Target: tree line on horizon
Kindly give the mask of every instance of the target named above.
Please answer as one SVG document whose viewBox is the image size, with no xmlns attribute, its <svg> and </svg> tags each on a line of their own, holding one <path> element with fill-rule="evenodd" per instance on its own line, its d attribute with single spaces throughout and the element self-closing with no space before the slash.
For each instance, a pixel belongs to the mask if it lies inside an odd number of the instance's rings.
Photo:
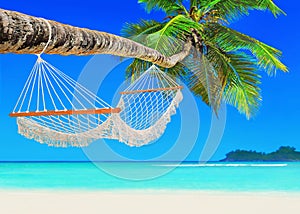
<svg viewBox="0 0 300 214">
<path fill-rule="evenodd" d="M 296 148 L 289 146 L 281 146 L 279 149 L 274 152 L 269 153 L 259 152 L 251 150 L 250 151 L 244 150 L 239 150 L 232 151 L 226 154 L 226 158 L 220 161 L 230 162 L 243 161 L 247 162 L 258 161 L 300 161 L 300 152 L 295 150 L 297 149 Z"/>
</svg>

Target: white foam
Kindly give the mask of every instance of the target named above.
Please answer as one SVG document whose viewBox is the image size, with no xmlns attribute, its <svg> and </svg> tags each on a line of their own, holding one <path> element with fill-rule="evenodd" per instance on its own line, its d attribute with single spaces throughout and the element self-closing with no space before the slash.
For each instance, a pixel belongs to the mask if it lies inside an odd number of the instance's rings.
<svg viewBox="0 0 300 214">
<path fill-rule="evenodd" d="M 172 167 L 285 167 L 289 165 L 287 164 L 272 164 L 274 163 L 262 164 L 258 163 L 252 164 L 237 164 L 233 163 L 227 164 L 218 164 L 220 163 L 213 164 L 209 163 L 207 164 L 163 164 L 157 165 L 155 166 Z"/>
</svg>

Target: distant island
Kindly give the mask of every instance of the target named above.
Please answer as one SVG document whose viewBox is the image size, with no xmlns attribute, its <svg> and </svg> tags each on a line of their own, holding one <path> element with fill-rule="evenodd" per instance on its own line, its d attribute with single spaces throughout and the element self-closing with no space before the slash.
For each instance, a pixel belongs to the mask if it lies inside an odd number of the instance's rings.
<svg viewBox="0 0 300 214">
<path fill-rule="evenodd" d="M 223 162 L 257 162 L 255 161 L 264 162 L 293 162 L 300 161 L 300 152 L 296 151 L 297 150 L 293 147 L 287 146 L 281 146 L 277 151 L 269 153 L 258 152 L 254 151 L 238 150 L 230 152 L 226 154 L 226 158 L 222 160 L 219 161 Z"/>
</svg>

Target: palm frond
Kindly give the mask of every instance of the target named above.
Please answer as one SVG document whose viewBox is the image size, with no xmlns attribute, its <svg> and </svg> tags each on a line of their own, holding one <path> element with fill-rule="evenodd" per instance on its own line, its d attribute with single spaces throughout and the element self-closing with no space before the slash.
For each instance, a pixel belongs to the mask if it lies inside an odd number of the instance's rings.
<svg viewBox="0 0 300 214">
<path fill-rule="evenodd" d="M 201 99 L 206 105 L 210 106 L 210 102 L 209 98 L 208 91 L 205 86 L 206 85 L 203 85 L 201 81 L 196 81 L 197 80 L 197 76 L 193 74 L 188 74 L 190 75 L 182 76 L 181 79 L 188 87 L 191 92 L 197 97 L 201 98 Z M 191 81 L 191 80 L 195 80 L 195 81 Z"/>
<path fill-rule="evenodd" d="M 218 94 L 228 104 L 232 105 L 237 108 L 240 112 L 244 114 L 249 118 L 256 113 L 260 104 L 261 99 L 259 86 L 260 82 L 260 75 L 258 74 L 258 70 L 256 60 L 252 55 L 245 53 L 241 51 L 228 53 L 223 51 L 216 47 L 208 43 L 208 50 L 207 58 L 217 72 L 218 74 L 218 78 L 221 83 L 222 91 Z"/>
<path fill-rule="evenodd" d="M 190 0 L 190 9 L 194 7 L 199 8 L 200 8 L 200 4 L 201 0 Z"/>
<path fill-rule="evenodd" d="M 249 118 L 254 115 L 257 111 L 260 105 L 261 99 L 260 91 L 261 91 L 259 86 L 261 77 L 257 72 L 256 61 L 255 59 L 245 53 L 241 52 L 235 52 L 226 55 L 230 59 L 229 66 L 230 70 L 227 72 L 225 80 L 223 99 L 229 104 L 237 108 L 240 112 L 244 114 Z"/>
<path fill-rule="evenodd" d="M 166 14 L 170 15 L 174 14 L 185 13 L 187 12 L 185 8 L 182 4 L 182 2 L 183 0 L 147 0 L 140 0 L 137 2 L 144 4 L 145 6 L 146 11 L 149 12 L 153 10 L 163 10 Z"/>
<path fill-rule="evenodd" d="M 195 22 L 191 19 L 182 15 L 178 15 L 172 19 L 160 30 L 154 33 L 147 36 L 147 41 L 145 45 L 146 45 L 157 50 L 162 53 L 168 56 L 172 55 L 180 51 L 181 51 L 183 45 L 185 41 L 184 39 L 188 38 L 191 33 L 191 28 L 197 29 L 197 30 L 201 31 L 201 25 Z"/>
<path fill-rule="evenodd" d="M 207 33 L 212 36 L 215 43 L 222 49 L 227 52 L 235 51 L 240 50 L 248 50 L 252 52 L 256 57 L 258 61 L 258 65 L 267 71 L 268 74 L 271 75 L 275 74 L 277 69 L 287 72 L 287 68 L 279 59 L 282 55 L 281 51 L 278 50 L 249 36 L 229 28 L 221 25 L 217 23 L 210 23 L 207 27 Z"/>
<path fill-rule="evenodd" d="M 191 28 L 201 30 L 201 25 L 195 22 L 191 19 L 187 17 L 182 15 L 178 15 L 166 23 L 161 23 L 154 21 L 150 21 L 142 20 L 138 23 L 132 24 L 127 23 L 122 30 L 122 35 L 146 46 L 150 47 L 159 51 L 163 54 L 168 56 L 172 55 L 181 51 L 183 45 L 185 41 L 182 41 L 182 38 L 187 38 L 191 32 Z"/>
<path fill-rule="evenodd" d="M 207 56 L 201 53 L 197 49 L 193 49 L 191 54 L 183 60 L 182 65 L 183 63 L 188 70 L 188 75 L 184 82 L 187 84 L 191 91 L 193 91 L 195 95 L 201 96 L 203 101 L 207 104 L 212 107 L 213 110 L 217 113 L 220 106 L 222 94 L 222 83 L 219 78 L 216 70 L 213 64 L 208 60 Z"/>
<path fill-rule="evenodd" d="M 201 0 L 200 6 L 204 9 L 207 10 L 211 10 L 213 9 L 218 11 L 219 15 L 230 21 L 235 20 L 241 16 L 246 15 L 248 15 L 250 10 L 260 10 L 264 11 L 268 10 L 272 12 L 272 14 L 276 17 L 281 14 L 286 14 L 271 0 Z"/>
<path fill-rule="evenodd" d="M 131 82 L 135 81 L 141 75 L 149 68 L 151 67 L 152 63 L 138 59 L 134 59 L 132 63 L 126 68 L 125 73 L 125 78 Z"/>
<path fill-rule="evenodd" d="M 121 34 L 122 36 L 135 40 L 136 38 L 137 37 L 141 35 L 147 35 L 158 31 L 166 24 L 151 20 L 145 20 L 141 19 L 138 23 L 124 23 L 126 24 L 122 27 Z"/>
</svg>

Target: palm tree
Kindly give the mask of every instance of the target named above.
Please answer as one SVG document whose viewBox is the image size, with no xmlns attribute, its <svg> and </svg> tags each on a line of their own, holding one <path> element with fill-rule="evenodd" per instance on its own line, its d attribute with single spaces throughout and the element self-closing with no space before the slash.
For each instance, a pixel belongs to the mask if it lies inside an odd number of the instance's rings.
<svg viewBox="0 0 300 214">
<path fill-rule="evenodd" d="M 151 62 L 159 65 L 163 67 L 172 67 L 179 61 L 186 57 L 190 50 L 191 44 L 188 42 L 180 52 L 171 56 L 166 56 L 155 50 L 133 41 L 125 38 L 104 32 L 75 27 L 48 20 L 35 17 L 12 11 L 0 9 L 0 53 L 34 54 L 40 54 L 46 46 L 47 46 L 44 52 L 48 54 L 71 55 L 82 55 L 105 54 L 109 54 L 126 57 L 132 57 Z M 48 41 L 51 42 L 47 45 L 46 45 Z"/>
<path fill-rule="evenodd" d="M 0 53 L 32 53 L 37 54 L 41 52 L 49 39 L 50 30 L 48 24 L 50 25 L 52 34 L 50 42 L 45 51 L 49 54 L 72 55 L 111 54 L 120 56 L 136 58 L 127 70 L 127 75 L 135 78 L 153 62 L 172 75 L 180 77 L 196 95 L 201 96 L 204 102 L 213 107 L 216 113 L 222 99 L 234 106 L 248 117 L 254 114 L 258 108 L 261 100 L 259 85 L 260 81 L 259 68 L 263 68 L 270 75 L 275 74 L 277 69 L 287 71 L 286 66 L 279 61 L 280 51 L 246 35 L 229 28 L 227 24 L 245 14 L 251 9 L 270 10 L 275 16 L 285 13 L 270 0 L 190 0 L 189 10 L 182 4 L 183 0 L 140 0 L 141 3 L 145 3 L 148 11 L 158 8 L 162 9 L 167 15 L 167 21 L 160 22 L 143 20 L 137 24 L 128 24 L 123 28 L 123 33 L 128 39 L 103 32 L 69 26 L 53 21 L 48 21 L 16 12 L 0 9 Z M 189 41 L 192 36 L 193 50 Z"/>
<path fill-rule="evenodd" d="M 270 10 L 275 17 L 280 14 L 285 14 L 272 0 L 190 0 L 187 3 L 182 0 L 139 0 L 139 3 L 143 3 L 148 11 L 159 9 L 165 12 L 166 16 L 165 20 L 161 22 L 150 20 L 142 20 L 138 23 L 127 23 L 122 30 L 124 36 L 144 45 L 154 49 L 167 56 L 170 56 L 178 52 L 179 47 L 192 36 L 193 40 L 193 52 L 192 56 L 188 57 L 181 63 L 177 63 L 174 67 L 165 69 L 165 71 L 182 79 L 194 94 L 200 96 L 205 103 L 212 107 L 217 113 L 221 100 L 236 107 L 240 112 L 245 114 L 248 118 L 255 114 L 261 102 L 260 87 L 260 79 L 259 70 L 265 70 L 269 75 L 273 75 L 279 70 L 286 72 L 287 68 L 279 59 L 282 53 L 278 50 L 256 39 L 228 27 L 231 22 L 235 21 L 244 15 L 248 15 L 250 10 Z M 150 63 L 140 59 L 134 59 L 127 69 L 127 76 L 135 78 L 136 74 L 150 66 Z M 185 3 L 189 4 L 187 8 Z"/>
</svg>

